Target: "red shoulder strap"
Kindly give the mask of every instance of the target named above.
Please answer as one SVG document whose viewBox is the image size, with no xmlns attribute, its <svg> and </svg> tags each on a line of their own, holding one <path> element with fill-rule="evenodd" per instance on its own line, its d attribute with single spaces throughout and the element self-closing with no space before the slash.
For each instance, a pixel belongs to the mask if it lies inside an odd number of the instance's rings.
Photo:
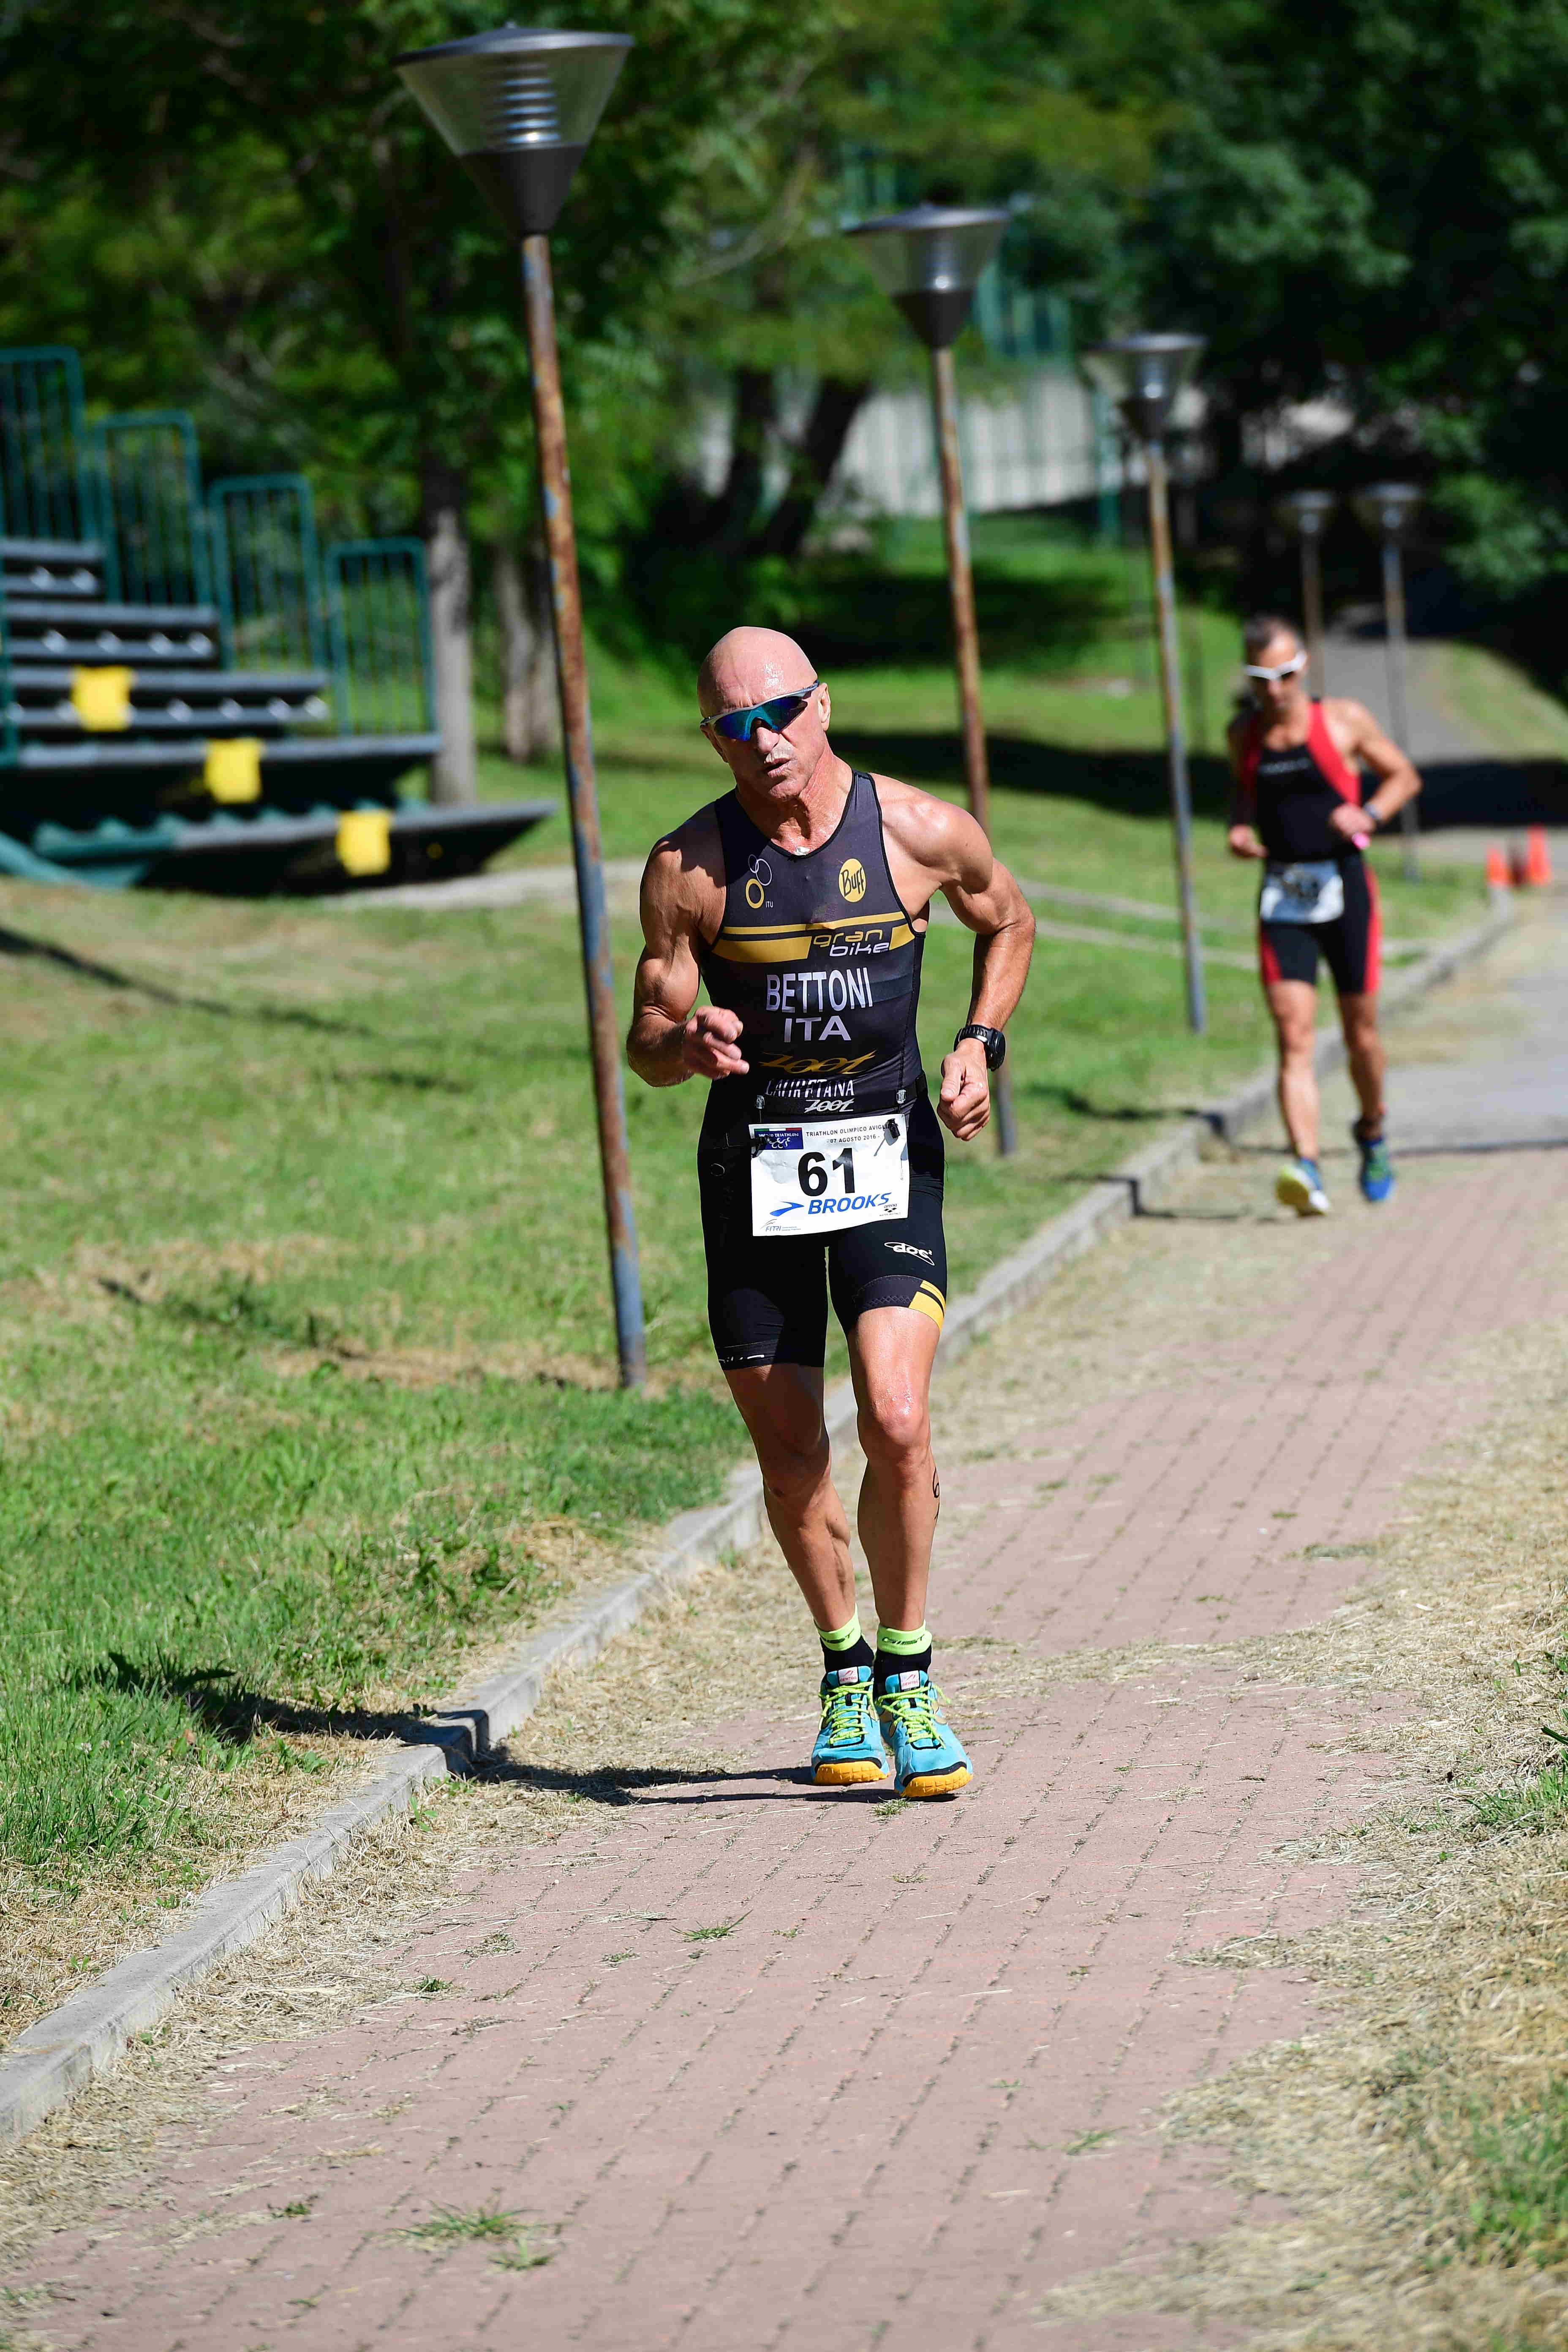
<svg viewBox="0 0 1568 2352">
<path fill-rule="evenodd" d="M 1359 772 L 1344 757 L 1335 743 L 1326 720 L 1321 702 L 1313 700 L 1307 744 L 1324 777 L 1343 800 L 1360 806 L 1362 795 L 1362 783 Z"/>
</svg>

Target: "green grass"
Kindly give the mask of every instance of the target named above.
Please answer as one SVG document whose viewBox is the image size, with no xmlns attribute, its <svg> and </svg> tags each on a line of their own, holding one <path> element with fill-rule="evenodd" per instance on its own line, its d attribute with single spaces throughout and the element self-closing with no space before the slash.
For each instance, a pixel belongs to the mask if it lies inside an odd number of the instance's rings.
<svg viewBox="0 0 1568 2352">
<path fill-rule="evenodd" d="M 1518 665 L 1488 646 L 1455 642 L 1436 646 L 1430 656 L 1437 692 L 1459 721 L 1503 756 L 1561 759 L 1568 755 L 1568 712 L 1560 701 L 1536 686 Z"/>
<path fill-rule="evenodd" d="M 716 1494 L 741 1437 L 707 1345 L 692 1154 L 702 1090 L 626 1088 L 653 1384 L 639 1397 L 617 1392 L 575 926 L 569 906 L 445 914 L 44 891 L 0 887 L 7 1086 L 0 1124 L 0 1862 L 16 1888 L 188 1887 L 276 1820 L 277 1791 L 305 1789 L 334 1740 L 384 1733 L 395 1711 L 436 1703 L 475 1645 L 539 1616 L 584 1553 Z M 1029 877 L 1168 902 L 1169 833 L 1152 692 L 1104 693 L 1106 678 L 1137 675 L 1120 560 L 980 530 L 984 608 L 1010 615 L 988 683 L 1003 852 Z M 1045 940 L 1012 1037 L 1020 1152 L 1003 1166 L 987 1143 L 950 1153 L 949 1235 L 954 1286 L 963 1286 L 1176 1110 L 1211 1097 L 1263 1055 L 1267 1032 L 1251 971 L 1212 967 L 1208 1036 L 1184 1029 L 1179 960 Z M 839 740 L 856 757 L 954 791 L 957 751 L 930 547 L 913 535 L 888 592 L 908 623 L 909 668 L 873 667 L 850 638 L 856 600 L 840 593 Z M 595 677 L 607 849 L 636 854 L 723 782 L 668 674 L 599 662 Z M 1246 925 L 1253 878 L 1222 854 L 1216 764 L 1200 762 L 1199 890 L 1208 916 Z M 930 937 L 923 1036 L 932 1067 L 966 1007 L 971 943 L 952 925 Z M 1389 878 L 1391 929 L 1448 930 L 1480 910 L 1478 884 L 1447 871 L 1413 889 Z M 636 931 L 616 922 L 616 982 L 626 998 Z M 1214 679 L 1231 633 L 1205 619 Z M 563 856 L 559 822 L 524 854 Z"/>
<path fill-rule="evenodd" d="M 1479 2181 L 1468 2210 L 1467 2235 L 1472 2247 L 1507 2263 L 1528 2263 L 1544 2268 L 1568 2260 L 1568 2084 L 1556 2084 L 1540 2103 L 1520 2108 L 1500 2121 L 1476 2124 L 1470 2153 Z"/>
<path fill-rule="evenodd" d="M 531 2231 L 517 2213 L 501 2210 L 493 2205 L 474 2209 L 437 2208 L 429 2221 L 398 2232 L 405 2241 L 443 2252 L 459 2244 L 475 2243 L 498 2249 L 491 2257 L 493 2265 L 510 2271 L 529 2271 L 545 2266 L 552 2258 L 552 2252 L 535 2247 Z"/>
</svg>

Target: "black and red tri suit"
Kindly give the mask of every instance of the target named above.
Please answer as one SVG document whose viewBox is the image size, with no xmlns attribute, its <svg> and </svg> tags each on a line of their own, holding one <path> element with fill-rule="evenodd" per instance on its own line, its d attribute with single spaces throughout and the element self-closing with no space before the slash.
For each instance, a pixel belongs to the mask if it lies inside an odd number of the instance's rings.
<svg viewBox="0 0 1568 2352">
<path fill-rule="evenodd" d="M 1254 824 L 1266 852 L 1265 898 L 1276 883 L 1335 868 L 1342 894 L 1342 910 L 1329 919 L 1259 920 L 1259 961 L 1264 983 L 1292 979 L 1316 985 L 1320 953 L 1327 961 L 1340 995 L 1374 993 L 1380 980 L 1381 921 L 1375 878 L 1359 848 L 1328 823 L 1334 808 L 1362 803 L 1362 779 L 1333 741 L 1321 702 L 1312 700 L 1306 741 L 1271 751 L 1262 745 L 1268 723 L 1262 713 L 1252 712 L 1240 752 L 1237 821 Z"/>
</svg>

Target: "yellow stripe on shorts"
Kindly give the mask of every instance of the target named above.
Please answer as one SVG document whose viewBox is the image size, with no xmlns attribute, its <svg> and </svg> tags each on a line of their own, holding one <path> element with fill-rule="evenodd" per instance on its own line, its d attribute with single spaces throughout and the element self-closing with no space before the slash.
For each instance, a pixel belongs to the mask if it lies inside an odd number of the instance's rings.
<svg viewBox="0 0 1568 2352">
<path fill-rule="evenodd" d="M 939 1329 L 942 1327 L 945 1316 L 945 1301 L 942 1294 L 931 1282 L 922 1281 L 919 1293 L 909 1302 L 911 1308 L 925 1315 L 936 1324 Z"/>
</svg>

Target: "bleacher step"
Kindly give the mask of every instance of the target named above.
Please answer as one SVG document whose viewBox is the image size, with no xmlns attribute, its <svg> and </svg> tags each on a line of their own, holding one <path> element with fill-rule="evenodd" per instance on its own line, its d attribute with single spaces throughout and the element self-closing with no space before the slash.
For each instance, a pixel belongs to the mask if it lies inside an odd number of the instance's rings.
<svg viewBox="0 0 1568 2352">
<path fill-rule="evenodd" d="M 219 619 L 216 607 L 208 604 L 161 605 L 103 602 L 88 608 L 75 602 L 26 596 L 7 599 L 7 618 L 13 622 L 23 620 L 50 622 L 65 621 L 110 627 L 217 628 Z"/>
<path fill-rule="evenodd" d="M 93 541 L 75 541 L 10 536 L 0 532 L 0 563 L 32 562 L 77 565 L 101 568 L 103 554 L 102 543 Z"/>
</svg>

